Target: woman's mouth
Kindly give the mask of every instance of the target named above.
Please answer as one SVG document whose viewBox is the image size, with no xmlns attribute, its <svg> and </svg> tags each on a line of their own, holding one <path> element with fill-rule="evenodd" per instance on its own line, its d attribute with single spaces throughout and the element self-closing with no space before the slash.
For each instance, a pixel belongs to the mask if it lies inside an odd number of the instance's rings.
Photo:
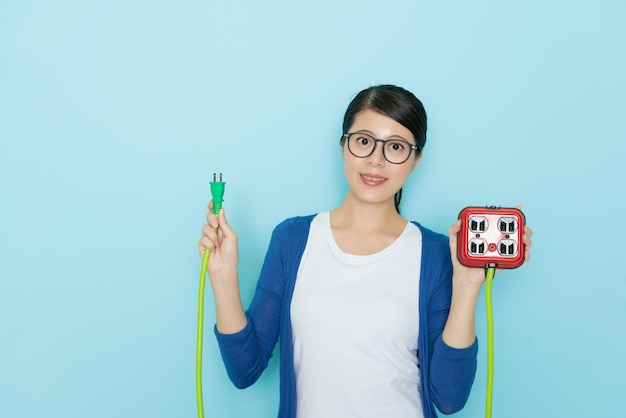
<svg viewBox="0 0 626 418">
<path fill-rule="evenodd" d="M 387 179 L 387 178 L 377 175 L 369 173 L 362 173 L 364 174 L 360 174 L 361 179 L 363 183 L 369 186 L 378 186 L 384 183 Z"/>
</svg>

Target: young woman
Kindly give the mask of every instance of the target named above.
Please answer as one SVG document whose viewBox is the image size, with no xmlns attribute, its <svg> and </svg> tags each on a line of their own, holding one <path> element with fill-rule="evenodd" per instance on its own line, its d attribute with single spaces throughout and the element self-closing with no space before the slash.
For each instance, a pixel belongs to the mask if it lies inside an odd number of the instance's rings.
<svg viewBox="0 0 626 418">
<path fill-rule="evenodd" d="M 436 418 L 436 409 L 448 414 L 461 410 L 468 398 L 476 370 L 477 345 L 474 322 L 476 304 L 485 275 L 484 270 L 462 266 L 456 259 L 456 240 L 460 221 L 449 227 L 449 238 L 401 217 L 399 207 L 403 185 L 420 161 L 426 140 L 426 115 L 421 102 L 409 91 L 393 85 L 379 85 L 361 91 L 351 102 L 345 114 L 340 143 L 349 190 L 342 204 L 336 209 L 314 215 L 288 219 L 275 227 L 251 306 L 244 312 L 239 294 L 237 236 L 228 224 L 223 209 L 216 218 L 210 204 L 199 247 L 200 257 L 207 248 L 212 254 L 208 267 L 216 308 L 216 334 L 229 377 L 239 389 L 254 384 L 267 365 L 276 343 L 280 340 L 280 399 L 279 418 L 337 418 L 360 417 L 383 418 Z M 527 228 L 524 235 L 528 261 L 531 231 Z"/>
</svg>

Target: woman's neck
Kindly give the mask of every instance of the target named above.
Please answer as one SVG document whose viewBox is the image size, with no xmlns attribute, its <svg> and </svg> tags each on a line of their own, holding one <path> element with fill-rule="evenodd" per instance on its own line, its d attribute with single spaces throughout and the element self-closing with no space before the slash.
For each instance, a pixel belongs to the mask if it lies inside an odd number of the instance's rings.
<svg viewBox="0 0 626 418">
<path fill-rule="evenodd" d="M 393 203 L 387 204 L 373 204 L 362 202 L 352 202 L 347 198 L 340 207 L 330 212 L 330 221 L 332 233 L 336 243 L 346 253 L 357 255 L 369 255 L 380 251 L 392 244 L 402 233 L 406 229 L 407 221 L 398 214 Z"/>
<path fill-rule="evenodd" d="M 359 201 L 347 196 L 342 205 L 330 212 L 331 226 L 334 229 L 351 230 L 358 233 L 380 233 L 395 236 L 400 235 L 406 226 L 407 221 L 397 212 L 393 200 L 384 202 L 372 203 Z"/>
</svg>

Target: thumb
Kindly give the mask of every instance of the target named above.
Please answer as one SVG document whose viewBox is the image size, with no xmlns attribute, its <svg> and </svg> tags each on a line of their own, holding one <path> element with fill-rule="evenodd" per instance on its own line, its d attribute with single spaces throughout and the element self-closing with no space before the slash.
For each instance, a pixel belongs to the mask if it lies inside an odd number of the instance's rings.
<svg viewBox="0 0 626 418">
<path fill-rule="evenodd" d="M 217 218 L 218 222 L 219 229 L 221 230 L 225 237 L 230 238 L 231 238 L 235 235 L 233 231 L 227 221 L 225 214 L 224 208 L 221 208 Z"/>
<path fill-rule="evenodd" d="M 452 252 L 456 252 L 457 242 L 457 236 L 461 228 L 461 223 L 463 222 L 459 219 L 452 225 L 450 227 L 448 231 L 449 238 L 450 248 Z"/>
<path fill-rule="evenodd" d="M 454 238 L 456 241 L 456 237 L 461 228 L 461 223 L 462 223 L 461 219 L 459 219 L 452 225 L 451 225 L 448 232 L 451 239 Z"/>
</svg>

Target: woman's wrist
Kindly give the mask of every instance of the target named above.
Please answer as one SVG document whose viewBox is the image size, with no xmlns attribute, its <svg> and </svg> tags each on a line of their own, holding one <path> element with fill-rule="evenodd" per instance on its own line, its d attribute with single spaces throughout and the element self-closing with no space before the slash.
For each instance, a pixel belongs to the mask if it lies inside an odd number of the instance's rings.
<svg viewBox="0 0 626 418">
<path fill-rule="evenodd" d="M 242 304 L 237 276 L 229 278 L 231 279 L 217 281 L 212 284 L 215 302 L 216 316 L 216 324 L 219 332 L 225 334 L 230 334 L 238 332 L 246 325 L 247 321 Z"/>
<path fill-rule="evenodd" d="M 484 273 L 482 279 L 476 271 L 465 271 L 461 272 L 455 272 L 453 279 L 453 288 L 450 309 L 448 317 L 443 333 L 442 337 L 445 343 L 450 346 L 456 348 L 465 348 L 473 344 L 475 340 L 475 314 L 477 302 L 480 292 L 482 282 L 484 279 Z"/>
</svg>

